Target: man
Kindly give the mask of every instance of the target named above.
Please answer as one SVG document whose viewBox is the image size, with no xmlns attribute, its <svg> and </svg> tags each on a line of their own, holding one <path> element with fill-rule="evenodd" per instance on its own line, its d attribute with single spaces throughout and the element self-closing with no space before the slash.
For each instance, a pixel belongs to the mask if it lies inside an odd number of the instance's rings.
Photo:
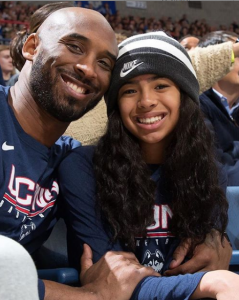
<svg viewBox="0 0 239 300">
<path fill-rule="evenodd" d="M 188 51 L 197 47 L 197 46 L 200 41 L 201 40 L 197 37 L 189 35 L 184 36 L 180 41 L 180 44 Z"/>
<path fill-rule="evenodd" d="M 235 57 L 234 59 L 234 63 L 229 73 L 213 85 L 210 89 L 203 93 L 200 97 L 201 108 L 205 115 L 207 122 L 214 132 L 218 154 L 221 161 L 226 167 L 228 175 L 228 185 L 239 185 L 239 143 L 238 110 L 237 110 L 239 103 L 239 58 Z M 213 32 L 207 35 L 199 45 L 201 47 L 210 45 L 219 44 L 229 41 L 236 41 L 237 37 L 234 33 L 219 31 L 217 32 Z"/>
<path fill-rule="evenodd" d="M 12 76 L 14 72 L 14 67 L 12 63 L 12 59 L 10 55 L 10 46 L 6 45 L 0 45 L 0 64 L 2 71 L 3 78 L 5 83 L 5 85 L 9 85 L 8 83 Z"/>
<path fill-rule="evenodd" d="M 71 121 L 77 119 L 96 105 L 108 88 L 111 73 L 118 51 L 114 33 L 105 19 L 98 13 L 80 8 L 65 8 L 50 15 L 35 34 L 30 35 L 23 46 L 23 52 L 26 62 L 15 86 L 11 88 L 1 88 L 0 92 L 1 118 L 0 134 L 1 140 L 1 153 L 0 186 L 1 190 L 0 211 L 0 233 L 21 243 L 31 254 L 44 242 L 56 220 L 56 211 L 57 207 L 55 201 L 59 191 L 55 169 L 66 152 L 80 144 L 68 138 L 59 138 L 64 132 Z M 120 254 L 109 253 L 100 261 L 92 267 L 92 260 L 90 248 L 86 246 L 82 262 L 82 281 L 88 285 L 81 289 L 73 288 L 47 281 L 45 283 L 45 299 L 111 299 L 114 293 L 114 299 L 128 299 L 139 281 L 146 276 L 156 274 L 152 270 L 140 266 L 132 254 Z M 41 299 L 44 297 L 44 285 L 40 282 Z"/>
</svg>

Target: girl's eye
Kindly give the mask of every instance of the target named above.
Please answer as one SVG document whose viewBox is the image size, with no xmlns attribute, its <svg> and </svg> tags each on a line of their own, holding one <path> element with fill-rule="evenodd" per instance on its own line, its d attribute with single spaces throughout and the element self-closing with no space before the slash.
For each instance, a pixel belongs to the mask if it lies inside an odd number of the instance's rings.
<svg viewBox="0 0 239 300">
<path fill-rule="evenodd" d="M 128 89 L 124 91 L 123 94 L 132 94 L 136 92 L 136 91 L 132 89 Z"/>
<path fill-rule="evenodd" d="M 159 90 L 163 89 L 168 87 L 168 85 L 160 84 L 156 86 L 156 89 Z"/>
</svg>

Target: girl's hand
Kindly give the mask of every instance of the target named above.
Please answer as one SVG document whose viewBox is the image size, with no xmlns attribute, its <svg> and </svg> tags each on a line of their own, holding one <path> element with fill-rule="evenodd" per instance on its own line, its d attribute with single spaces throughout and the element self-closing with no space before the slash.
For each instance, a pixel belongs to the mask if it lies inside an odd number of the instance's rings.
<svg viewBox="0 0 239 300">
<path fill-rule="evenodd" d="M 207 235 L 205 242 L 199 245 L 194 249 L 193 255 L 186 263 L 181 264 L 187 256 L 190 245 L 190 239 L 186 240 L 188 241 L 181 242 L 174 252 L 172 261 L 169 267 L 169 270 L 166 271 L 164 275 L 168 276 L 172 276 L 180 274 L 193 273 L 201 271 L 228 270 L 229 265 L 232 253 L 232 248 L 230 244 L 226 238 L 223 239 L 223 242 L 221 242 L 221 236 L 219 232 L 215 230 L 211 230 L 213 231 Z"/>
</svg>

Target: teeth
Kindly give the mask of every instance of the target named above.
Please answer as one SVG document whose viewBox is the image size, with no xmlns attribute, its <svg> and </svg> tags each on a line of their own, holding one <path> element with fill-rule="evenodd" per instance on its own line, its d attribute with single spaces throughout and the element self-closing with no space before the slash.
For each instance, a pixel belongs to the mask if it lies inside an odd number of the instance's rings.
<svg viewBox="0 0 239 300">
<path fill-rule="evenodd" d="M 78 87 L 78 86 L 70 82 L 66 82 L 66 83 L 71 89 L 80 94 L 86 94 L 86 89 L 82 88 L 83 87 Z"/>
<path fill-rule="evenodd" d="M 162 120 L 163 116 L 164 115 L 162 115 L 158 116 L 149 118 L 138 118 L 139 122 L 145 124 L 152 124 L 158 121 Z"/>
</svg>

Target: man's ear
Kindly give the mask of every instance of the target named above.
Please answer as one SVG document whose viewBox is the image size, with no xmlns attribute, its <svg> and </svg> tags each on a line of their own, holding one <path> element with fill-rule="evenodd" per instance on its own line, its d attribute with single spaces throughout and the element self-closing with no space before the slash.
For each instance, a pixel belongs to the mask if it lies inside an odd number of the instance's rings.
<svg viewBox="0 0 239 300">
<path fill-rule="evenodd" d="M 37 35 L 35 34 L 37 33 L 32 33 L 26 40 L 24 44 L 22 49 L 22 53 L 23 57 L 27 60 L 32 61 L 36 52 L 36 49 L 38 45 L 39 40 Z"/>
</svg>

